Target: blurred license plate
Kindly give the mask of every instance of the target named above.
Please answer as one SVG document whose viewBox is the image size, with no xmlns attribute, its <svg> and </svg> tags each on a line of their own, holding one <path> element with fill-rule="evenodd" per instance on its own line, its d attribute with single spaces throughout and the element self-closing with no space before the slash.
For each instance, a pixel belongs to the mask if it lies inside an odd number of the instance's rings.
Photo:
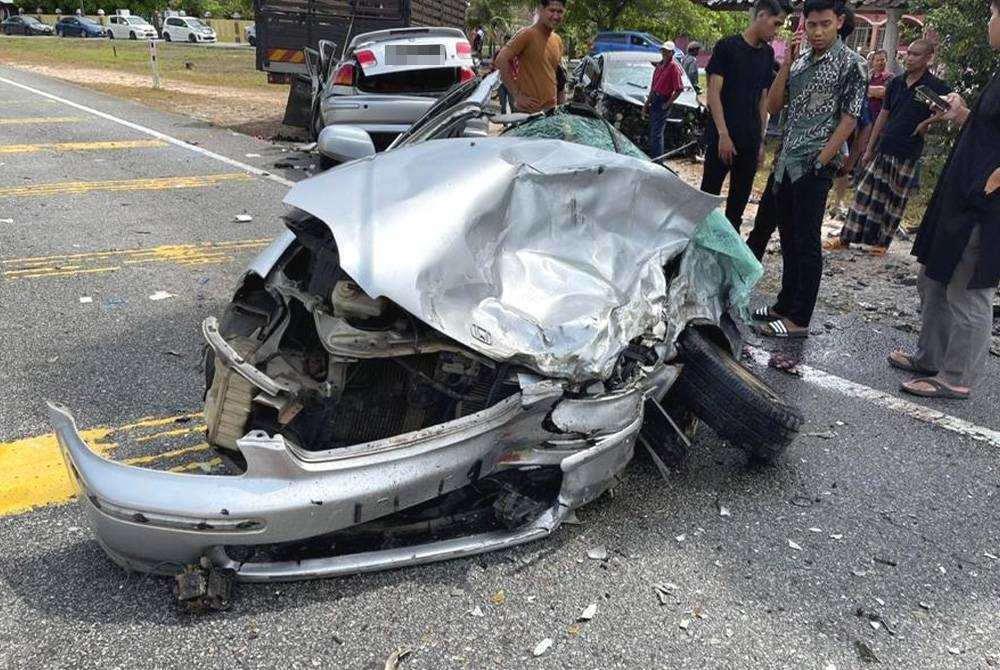
<svg viewBox="0 0 1000 670">
<path fill-rule="evenodd" d="M 407 65 L 420 65 L 437 66 L 444 65 L 446 58 L 444 45 L 386 45 L 386 58 L 387 64 L 396 66 Z"/>
</svg>

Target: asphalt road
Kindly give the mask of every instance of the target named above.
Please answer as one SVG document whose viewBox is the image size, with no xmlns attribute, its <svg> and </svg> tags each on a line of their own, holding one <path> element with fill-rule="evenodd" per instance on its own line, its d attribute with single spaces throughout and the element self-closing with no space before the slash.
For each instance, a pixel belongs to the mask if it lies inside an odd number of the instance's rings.
<svg viewBox="0 0 1000 670">
<path fill-rule="evenodd" d="M 482 557 L 373 575 L 295 584 L 240 586 L 230 611 L 194 616 L 173 602 L 169 580 L 128 575 L 106 559 L 68 493 L 44 416 L 45 398 L 71 406 L 81 427 L 106 441 L 114 458 L 148 458 L 159 468 L 210 468 L 212 455 L 199 442 L 201 319 L 220 312 L 243 266 L 261 244 L 279 231 L 286 185 L 192 150 L 198 147 L 295 181 L 303 173 L 272 168 L 287 152 L 243 136 L 17 71 L 0 68 L 0 382 L 0 668 L 380 668 L 396 650 L 411 650 L 403 668 L 860 668 L 984 668 L 1000 664 L 1000 534 L 998 530 L 999 360 L 989 359 L 989 383 L 969 402 L 898 404 L 900 376 L 882 362 L 889 347 L 912 344 L 912 336 L 842 316 L 821 317 L 801 356 L 810 369 L 804 379 L 749 364 L 802 408 L 809 424 L 776 465 L 755 468 L 703 429 L 690 458 L 665 481 L 645 457 L 637 458 L 621 487 L 580 512 L 581 525 L 565 526 L 547 541 Z M 15 86 L 2 79 L 18 82 L 180 139 L 183 147 Z M 555 644 L 539 659 L 530 652 L 545 637 Z M 594 619 L 581 623 L 576 618 L 589 604 L 598 604 Z M 609 560 L 589 560 L 587 551 L 606 547 Z M 933 406 L 961 421 L 932 416 L 920 408 Z M 670 583 L 663 603 L 652 585 Z"/>
</svg>

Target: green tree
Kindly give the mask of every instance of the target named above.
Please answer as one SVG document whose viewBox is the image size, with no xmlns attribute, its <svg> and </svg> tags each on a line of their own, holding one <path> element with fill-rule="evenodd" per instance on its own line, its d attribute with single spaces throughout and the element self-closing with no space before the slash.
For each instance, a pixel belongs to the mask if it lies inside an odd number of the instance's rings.
<svg viewBox="0 0 1000 670">
<path fill-rule="evenodd" d="M 944 69 L 944 77 L 955 89 L 965 95 L 974 94 L 980 90 L 996 70 L 1000 60 L 988 44 L 987 25 L 990 18 L 989 3 L 985 0 L 918 0 L 912 9 L 916 12 L 926 13 L 928 31 L 939 43 L 937 59 Z"/>
</svg>

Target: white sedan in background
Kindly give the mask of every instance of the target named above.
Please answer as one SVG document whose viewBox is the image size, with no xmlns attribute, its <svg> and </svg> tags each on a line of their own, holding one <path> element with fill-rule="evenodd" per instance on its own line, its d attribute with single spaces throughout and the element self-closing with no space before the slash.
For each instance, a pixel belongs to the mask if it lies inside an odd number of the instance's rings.
<svg viewBox="0 0 1000 670">
<path fill-rule="evenodd" d="M 107 29 L 109 39 L 157 39 L 159 36 L 155 28 L 144 18 L 140 16 L 130 16 L 115 15 L 109 17 Z"/>
</svg>

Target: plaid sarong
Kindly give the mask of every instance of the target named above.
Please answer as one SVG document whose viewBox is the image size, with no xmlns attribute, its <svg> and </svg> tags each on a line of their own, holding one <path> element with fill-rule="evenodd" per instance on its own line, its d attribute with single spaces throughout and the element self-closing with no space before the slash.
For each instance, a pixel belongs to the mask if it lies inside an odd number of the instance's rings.
<svg viewBox="0 0 1000 670">
<path fill-rule="evenodd" d="M 840 239 L 846 243 L 861 243 L 888 248 L 900 223 L 910 194 L 913 190 L 918 159 L 908 159 L 877 153 L 865 172 L 857 188 L 855 199 L 840 234 Z"/>
</svg>

